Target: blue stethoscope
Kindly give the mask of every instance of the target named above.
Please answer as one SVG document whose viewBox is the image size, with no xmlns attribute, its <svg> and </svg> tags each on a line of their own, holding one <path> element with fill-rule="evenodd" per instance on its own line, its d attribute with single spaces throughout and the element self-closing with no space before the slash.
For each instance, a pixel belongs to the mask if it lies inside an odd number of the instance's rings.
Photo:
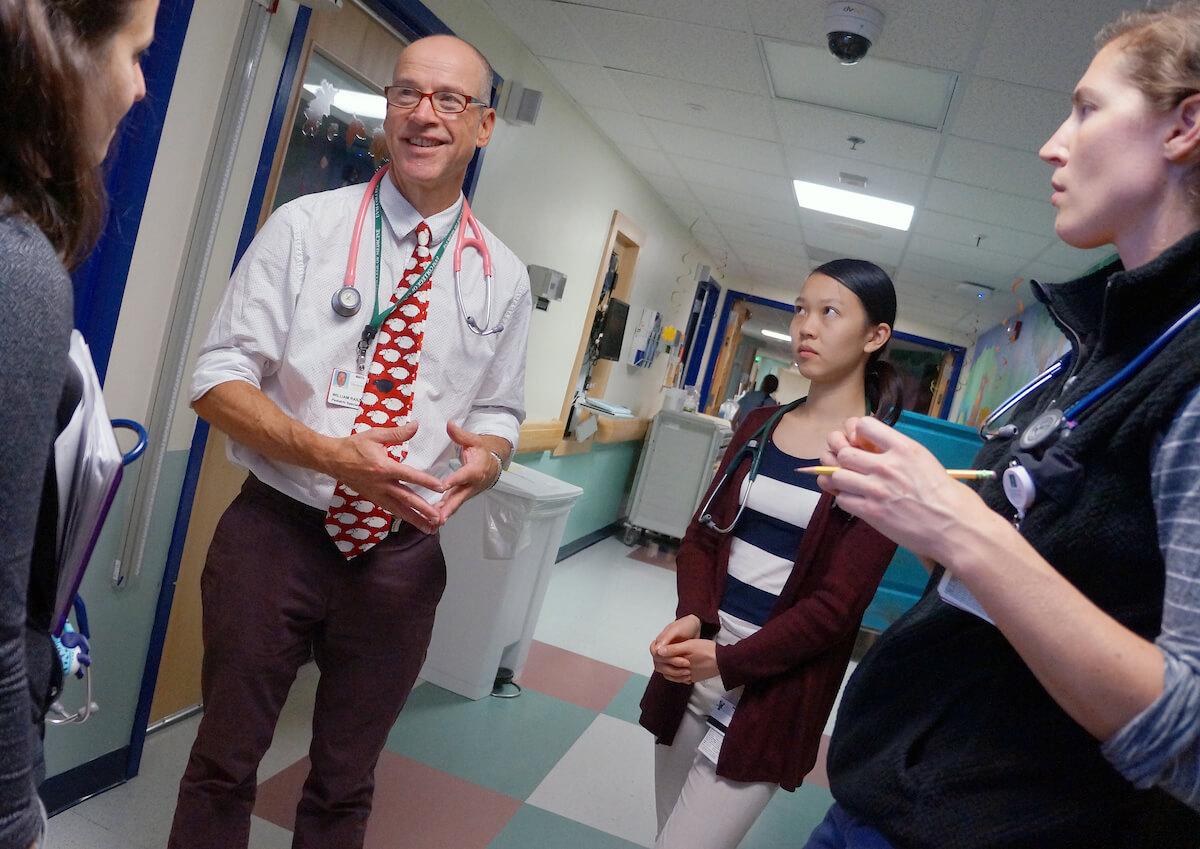
<svg viewBox="0 0 1200 849">
<path fill-rule="evenodd" d="M 995 423 L 1018 404 L 1051 380 L 1070 364 L 1072 358 L 1070 352 L 1057 361 L 996 408 L 980 426 L 979 432 L 984 441 L 1019 436 L 1017 446 L 1021 452 L 1044 452 L 1077 427 L 1081 416 L 1137 373 L 1200 313 L 1200 304 L 1195 304 L 1132 360 L 1101 385 L 1064 410 L 1054 405 L 1038 416 L 1022 431 L 1012 424 L 996 428 Z M 1036 501 L 1038 488 L 1033 474 L 1024 466 L 1019 458 L 1015 457 L 1002 475 L 1002 484 L 1006 496 L 1017 512 L 1017 521 L 1021 520 Z"/>
<path fill-rule="evenodd" d="M 723 469 L 720 480 L 700 510 L 700 523 L 721 534 L 729 534 L 737 524 L 746 508 L 750 491 L 756 479 L 772 431 L 782 417 L 798 407 L 805 399 L 801 398 L 781 407 L 769 417 L 765 423 L 735 452 Z M 725 528 L 719 527 L 715 522 L 710 511 L 711 506 L 735 469 L 742 463 L 748 455 L 752 461 L 747 478 L 748 482 L 745 498 L 739 498 L 739 509 L 731 524 Z"/>
<path fill-rule="evenodd" d="M 459 311 L 467 327 L 478 336 L 498 334 L 504 330 L 503 322 L 491 327 L 492 306 L 491 302 L 494 279 L 492 259 L 483 236 L 483 232 L 464 196 L 460 218 L 453 229 L 457 231 L 453 258 L 455 294 Z M 377 188 L 391 164 L 385 164 L 370 180 L 363 195 L 355 222 L 343 284 L 332 297 L 332 307 L 337 316 L 353 317 L 361 310 L 362 298 L 355 285 L 358 255 L 362 229 L 372 200 L 376 200 L 376 268 L 380 260 L 378 195 Z M 484 271 L 485 319 L 481 327 L 474 316 L 467 314 L 462 300 L 460 280 L 463 250 L 468 247 L 476 249 L 481 257 Z M 421 285 L 428 276 L 423 276 L 415 286 Z M 431 262 L 429 275 L 435 266 Z M 407 295 L 396 300 L 404 301 Z M 469 228 L 472 235 L 466 235 Z"/>
</svg>

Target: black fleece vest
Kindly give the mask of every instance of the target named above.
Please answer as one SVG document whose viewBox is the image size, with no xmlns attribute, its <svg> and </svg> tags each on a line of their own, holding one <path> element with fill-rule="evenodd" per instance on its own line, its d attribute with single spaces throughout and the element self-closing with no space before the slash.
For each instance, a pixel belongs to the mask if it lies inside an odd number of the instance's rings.
<svg viewBox="0 0 1200 849">
<path fill-rule="evenodd" d="M 1098 743 L 1051 699 L 1001 633 L 990 624 L 941 602 L 935 590 L 936 572 L 919 603 L 882 635 L 850 681 L 843 698 L 829 754 L 830 787 L 839 803 L 886 834 L 899 847 L 962 849 L 1088 849 L 1200 847 L 1200 816 L 1159 790 L 1137 791 L 1106 762 Z M 1153 448 L 1200 379 L 1200 321 L 1195 320 L 1134 377 L 1083 415 L 1073 432 L 1043 456 L 1022 458 L 1058 468 L 1021 524 L 1021 532 L 1046 559 L 1090 599 L 1131 630 L 1152 641 L 1159 633 L 1165 578 L 1150 487 Z M 1127 273 L 1115 265 L 1065 285 L 1033 288 L 1070 339 L 1079 368 L 1068 386 L 1066 373 L 1022 404 L 1012 421 L 1022 429 L 1053 401 L 1061 410 L 1115 374 L 1200 298 L 1200 234 L 1192 234 L 1147 265 Z M 1016 439 L 997 438 L 980 450 L 976 467 L 1003 470 L 1017 451 Z M 993 509 L 1008 517 L 1015 515 L 997 480 L 980 486 L 980 494 Z"/>
</svg>

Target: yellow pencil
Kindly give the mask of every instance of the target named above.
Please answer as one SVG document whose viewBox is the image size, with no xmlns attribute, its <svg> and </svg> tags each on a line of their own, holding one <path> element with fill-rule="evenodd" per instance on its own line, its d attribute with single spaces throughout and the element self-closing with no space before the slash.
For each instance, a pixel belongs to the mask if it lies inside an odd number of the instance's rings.
<svg viewBox="0 0 1200 849">
<path fill-rule="evenodd" d="M 991 470 L 954 469 L 946 471 L 948 475 L 955 479 L 962 480 L 982 480 L 994 478 L 996 473 Z M 832 466 L 813 466 L 797 468 L 795 471 L 802 473 L 824 476 L 830 475 L 839 470 L 840 467 Z"/>
</svg>

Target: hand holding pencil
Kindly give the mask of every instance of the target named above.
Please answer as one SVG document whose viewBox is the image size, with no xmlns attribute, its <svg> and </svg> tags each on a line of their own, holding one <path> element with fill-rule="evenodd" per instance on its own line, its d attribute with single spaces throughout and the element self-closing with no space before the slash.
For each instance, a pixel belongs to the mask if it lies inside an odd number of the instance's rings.
<svg viewBox="0 0 1200 849">
<path fill-rule="evenodd" d="M 991 470 L 959 469 L 947 469 L 945 473 L 955 480 L 982 480 L 994 478 L 996 473 Z M 840 470 L 840 466 L 826 465 L 813 466 L 796 468 L 796 472 L 820 476 L 829 476 Z"/>
<path fill-rule="evenodd" d="M 959 484 L 956 479 L 981 479 L 992 476 L 988 470 L 947 470 L 925 447 L 874 418 L 852 418 L 840 429 L 829 434 L 827 452 L 821 457 L 821 465 L 799 470 L 819 477 L 819 488 L 836 495 L 838 507 L 862 519 L 913 553 L 945 564 L 978 535 L 978 529 L 997 517 L 971 488 Z"/>
</svg>

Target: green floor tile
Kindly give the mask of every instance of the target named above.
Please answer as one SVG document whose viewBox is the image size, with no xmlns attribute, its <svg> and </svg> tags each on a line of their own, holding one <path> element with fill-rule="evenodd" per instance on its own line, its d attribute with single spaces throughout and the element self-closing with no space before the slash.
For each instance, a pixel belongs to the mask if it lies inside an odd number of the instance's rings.
<svg viewBox="0 0 1200 849">
<path fill-rule="evenodd" d="M 475 702 L 428 683 L 414 691 L 388 739 L 387 748 L 458 777 L 521 800 L 527 798 L 595 718 L 597 713 L 531 690 L 514 699 L 485 698 Z"/>
<path fill-rule="evenodd" d="M 641 713 L 639 703 L 645 691 L 649 678 L 642 675 L 634 674 L 616 695 L 603 712 L 608 715 L 634 724 L 638 723 Z"/>
<path fill-rule="evenodd" d="M 824 818 L 834 799 L 827 789 L 818 785 L 802 785 L 794 794 L 779 790 L 741 844 L 739 849 L 778 849 L 782 847 L 803 847 L 813 830 Z"/>
<path fill-rule="evenodd" d="M 524 805 L 503 830 L 489 845 L 487 849 L 532 849 L 536 847 L 553 849 L 641 849 L 638 845 L 574 821 L 530 805 Z"/>
</svg>

